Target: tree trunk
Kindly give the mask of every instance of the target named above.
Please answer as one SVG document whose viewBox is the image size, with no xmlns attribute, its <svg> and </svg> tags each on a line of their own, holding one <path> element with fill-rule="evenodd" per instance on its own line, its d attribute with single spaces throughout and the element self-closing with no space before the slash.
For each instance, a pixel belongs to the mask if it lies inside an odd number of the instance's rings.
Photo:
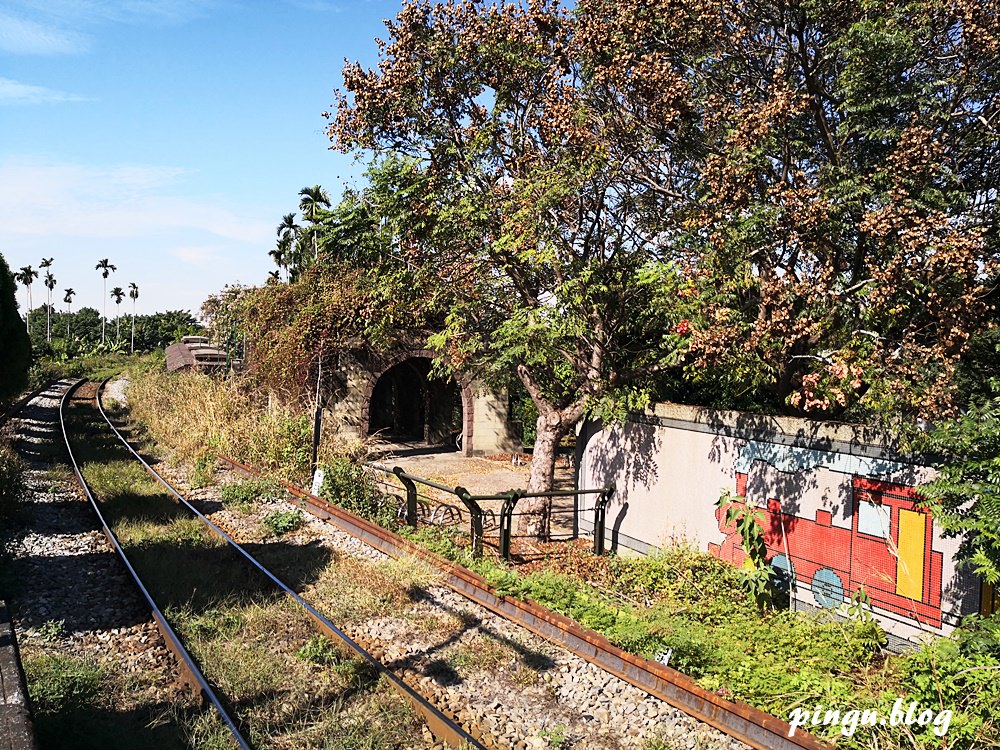
<svg viewBox="0 0 1000 750">
<path fill-rule="evenodd" d="M 576 419 L 567 419 L 565 414 L 552 410 L 547 416 L 540 414 L 536 422 L 536 438 L 533 446 L 531 468 L 528 489 L 529 493 L 550 491 L 553 485 L 555 464 L 559 442 L 575 424 Z M 551 504 L 551 497 L 529 497 L 519 502 L 515 512 L 523 514 L 519 519 L 517 533 L 523 536 L 532 536 L 538 539 L 548 539 Z"/>
</svg>

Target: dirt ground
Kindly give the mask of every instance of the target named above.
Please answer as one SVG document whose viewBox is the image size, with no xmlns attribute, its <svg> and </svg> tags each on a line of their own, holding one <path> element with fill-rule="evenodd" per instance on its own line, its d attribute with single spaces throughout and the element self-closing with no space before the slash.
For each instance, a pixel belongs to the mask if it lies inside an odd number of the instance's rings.
<svg viewBox="0 0 1000 750">
<path fill-rule="evenodd" d="M 530 473 L 530 463 L 522 461 L 520 466 L 512 464 L 508 455 L 491 458 L 477 457 L 466 457 L 457 452 L 449 452 L 385 457 L 379 461 L 389 467 L 400 466 L 408 473 L 426 478 L 449 487 L 463 486 L 474 495 L 490 495 L 527 487 Z M 555 489 L 573 489 L 575 480 L 574 469 L 560 458 L 556 466 Z"/>
<path fill-rule="evenodd" d="M 520 465 L 512 464 L 510 454 L 493 457 L 466 457 L 458 452 L 429 452 L 404 455 L 387 455 L 378 461 L 387 468 L 400 467 L 409 474 L 433 481 L 448 487 L 463 487 L 473 495 L 497 495 L 515 489 L 525 490 L 530 476 L 530 463 L 522 461 Z M 573 497 L 553 498 L 551 526 L 553 536 L 564 538 L 572 533 L 574 501 Z M 458 516 L 464 519 L 464 508 L 455 495 L 439 491 L 418 484 L 418 493 L 431 504 L 440 503 L 454 506 Z M 575 489 L 575 470 L 569 462 L 562 458 L 557 461 L 554 489 Z M 479 504 L 485 510 L 498 514 L 503 500 L 482 500 Z M 581 507 L 592 507 L 593 497 L 582 498 Z M 488 538 L 493 525 L 488 518 L 485 524 Z"/>
</svg>

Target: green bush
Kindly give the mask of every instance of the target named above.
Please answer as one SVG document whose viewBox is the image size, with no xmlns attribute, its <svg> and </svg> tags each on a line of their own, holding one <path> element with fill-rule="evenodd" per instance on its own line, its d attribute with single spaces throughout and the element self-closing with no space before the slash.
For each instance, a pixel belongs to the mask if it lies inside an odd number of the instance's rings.
<svg viewBox="0 0 1000 750">
<path fill-rule="evenodd" d="M 372 480 L 359 465 L 347 458 L 339 458 L 322 466 L 324 477 L 319 495 L 348 511 L 388 529 L 395 530 L 399 525 L 397 499 L 380 492 Z"/>
<path fill-rule="evenodd" d="M 25 496 L 26 488 L 24 477 L 24 465 L 14 448 L 10 443 L 0 440 L 0 516 L 10 516 L 15 510 L 18 502 Z"/>
<path fill-rule="evenodd" d="M 311 637 L 296 653 L 296 657 L 301 660 L 317 664 L 334 664 L 341 660 L 341 655 L 336 645 L 325 636 L 318 634 Z"/>
<path fill-rule="evenodd" d="M 261 522 L 274 536 L 281 536 L 302 527 L 304 520 L 302 513 L 296 510 L 288 511 L 277 511 L 264 517 Z"/>
<path fill-rule="evenodd" d="M 232 505 L 241 512 L 248 513 L 264 499 L 283 497 L 284 491 L 280 484 L 273 480 L 252 478 L 243 481 L 225 484 L 220 487 L 220 494 L 224 502 Z"/>
<path fill-rule="evenodd" d="M 32 358 L 31 345 L 26 326 L 18 311 L 15 282 L 4 257 L 0 253 L 0 350 L 3 354 L 0 358 L 0 405 L 14 398 L 27 385 L 27 374 Z"/>
</svg>

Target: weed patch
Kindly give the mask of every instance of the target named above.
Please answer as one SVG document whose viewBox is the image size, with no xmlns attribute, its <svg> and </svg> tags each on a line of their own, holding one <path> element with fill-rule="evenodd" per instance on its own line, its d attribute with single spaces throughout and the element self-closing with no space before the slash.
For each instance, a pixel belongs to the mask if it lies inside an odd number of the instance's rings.
<svg viewBox="0 0 1000 750">
<path fill-rule="evenodd" d="M 19 502 L 25 497 L 26 489 L 24 478 L 25 467 L 13 446 L 6 438 L 0 437 L 0 517 L 9 517 L 13 515 Z"/>
<path fill-rule="evenodd" d="M 304 518 L 302 513 L 297 510 L 291 510 L 287 511 L 276 511 L 263 517 L 260 522 L 272 535 L 278 537 L 296 530 L 300 528 L 304 523 Z"/>
</svg>

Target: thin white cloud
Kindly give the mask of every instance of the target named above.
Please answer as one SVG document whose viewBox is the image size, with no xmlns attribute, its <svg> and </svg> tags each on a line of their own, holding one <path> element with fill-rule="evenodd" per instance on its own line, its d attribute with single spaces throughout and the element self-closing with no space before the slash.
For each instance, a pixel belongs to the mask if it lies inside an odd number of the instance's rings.
<svg viewBox="0 0 1000 750">
<path fill-rule="evenodd" d="M 272 224 L 233 210 L 220 199 L 200 196 L 185 197 L 176 194 L 188 172 L 183 169 L 150 165 L 120 165 L 104 167 L 28 159 L 0 161 L 0 224 L 5 235 L 105 238 L 146 237 L 172 231 L 194 231 L 228 240 L 259 245 L 272 243 Z"/>
<path fill-rule="evenodd" d="M 83 22 L 92 23 L 106 21 L 133 24 L 156 23 L 176 24 L 182 23 L 202 17 L 219 4 L 219 0 L 21 0 L 20 6 L 35 15 L 59 21 L 66 24 Z"/>
<path fill-rule="evenodd" d="M 78 32 L 63 30 L 49 23 L 43 23 L 19 17 L 0 11 L 0 51 L 14 54 L 33 55 L 50 55 L 73 54 L 85 51 L 88 47 L 88 38 Z"/>
<path fill-rule="evenodd" d="M 286 0 L 288 5 L 303 11 L 322 13 L 342 13 L 345 7 L 339 2 L 331 2 L 328 0 Z"/>
<path fill-rule="evenodd" d="M 39 86 L 23 83 L 10 79 L 0 77 L 0 105 L 11 104 L 39 104 L 88 101 L 86 97 L 76 95 Z"/>
<path fill-rule="evenodd" d="M 179 247 L 171 251 L 172 255 L 187 264 L 199 267 L 208 267 L 219 261 L 221 257 L 218 248 L 207 246 L 186 246 Z"/>
</svg>

